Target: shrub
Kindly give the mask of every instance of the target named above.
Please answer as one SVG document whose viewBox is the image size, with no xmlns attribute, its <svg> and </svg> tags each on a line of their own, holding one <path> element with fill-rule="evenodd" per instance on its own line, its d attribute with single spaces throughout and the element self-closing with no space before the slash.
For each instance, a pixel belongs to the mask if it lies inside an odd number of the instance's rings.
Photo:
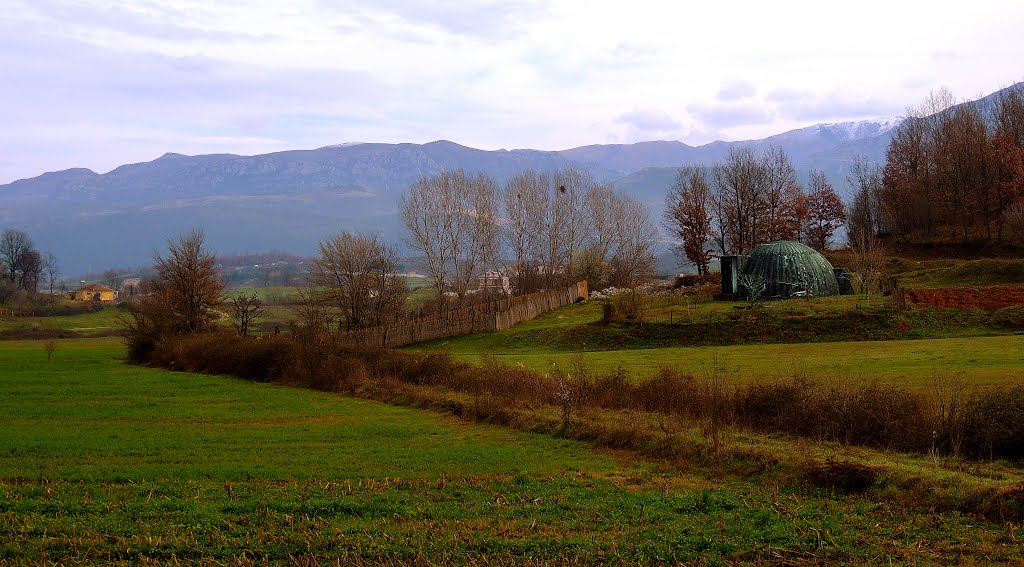
<svg viewBox="0 0 1024 567">
<path fill-rule="evenodd" d="M 634 288 L 622 293 L 617 294 L 612 299 L 614 307 L 614 312 L 622 315 L 625 320 L 633 322 L 642 322 L 644 315 L 643 303 L 645 299 L 645 295 L 640 291 Z"/>
<path fill-rule="evenodd" d="M 783 382 L 752 384 L 739 390 L 736 397 L 737 411 L 742 424 L 753 429 L 785 432 L 793 435 L 810 436 L 814 435 L 817 429 L 814 417 L 820 413 L 818 395 L 815 384 L 802 378 L 798 378 L 791 381 Z"/>
<path fill-rule="evenodd" d="M 674 369 L 663 367 L 652 377 L 634 386 L 634 404 L 645 410 L 672 415 L 677 415 L 693 419 L 699 415 L 701 407 L 708 404 L 706 393 L 702 391 L 701 386 L 692 375 L 685 375 Z"/>
<path fill-rule="evenodd" d="M 856 493 L 865 491 L 875 483 L 879 475 L 879 470 L 874 467 L 853 461 L 829 458 L 823 463 L 815 463 L 806 467 L 805 476 L 814 486 L 836 490 L 845 493 Z"/>
<path fill-rule="evenodd" d="M 981 394 L 977 394 L 968 399 L 963 408 L 964 448 L 969 456 L 989 459 L 1002 457 L 1018 459 L 1024 457 L 1024 386 L 1017 386 L 991 389 Z"/>
<path fill-rule="evenodd" d="M 1024 328 L 1024 306 L 1010 306 L 998 310 L 991 316 L 991 321 L 994 325 L 1005 328 L 1018 330 Z"/>
</svg>

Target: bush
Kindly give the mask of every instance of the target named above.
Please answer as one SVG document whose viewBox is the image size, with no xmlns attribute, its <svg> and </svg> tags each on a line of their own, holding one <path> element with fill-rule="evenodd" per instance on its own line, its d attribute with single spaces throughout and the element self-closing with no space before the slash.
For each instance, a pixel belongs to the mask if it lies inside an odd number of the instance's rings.
<svg viewBox="0 0 1024 567">
<path fill-rule="evenodd" d="M 832 489 L 845 493 L 857 493 L 865 491 L 875 483 L 879 475 L 878 469 L 858 462 L 846 460 L 836 460 L 829 458 L 823 463 L 815 463 L 806 468 L 805 475 L 812 485 L 822 488 Z"/>
<path fill-rule="evenodd" d="M 963 408 L 964 450 L 972 457 L 990 459 L 1002 457 L 1017 459 L 1024 458 L 1024 386 L 1014 386 L 989 390 L 982 394 L 976 394 L 967 400 Z"/>
<path fill-rule="evenodd" d="M 1011 306 L 1000 309 L 994 313 L 991 318 L 991 324 L 1005 328 L 1018 330 L 1024 328 L 1024 306 Z"/>
<path fill-rule="evenodd" d="M 644 317 L 644 309 L 643 304 L 646 296 L 640 291 L 634 288 L 614 296 L 611 300 L 614 306 L 614 313 L 621 314 L 625 320 L 633 322 L 642 322 Z"/>
<path fill-rule="evenodd" d="M 820 414 L 817 387 L 811 382 L 800 378 L 787 382 L 755 384 L 740 389 L 737 395 L 737 413 L 742 424 L 753 429 L 785 432 L 793 435 L 813 436 L 818 428 L 814 416 Z"/>
<path fill-rule="evenodd" d="M 247 379 L 266 382 L 288 379 L 288 371 L 293 369 L 298 356 L 295 342 L 285 337 L 275 336 L 261 338 L 251 337 L 241 337 L 225 330 L 184 336 L 158 342 L 149 356 L 149 362 L 176 370 L 214 374 L 228 374 Z"/>
</svg>

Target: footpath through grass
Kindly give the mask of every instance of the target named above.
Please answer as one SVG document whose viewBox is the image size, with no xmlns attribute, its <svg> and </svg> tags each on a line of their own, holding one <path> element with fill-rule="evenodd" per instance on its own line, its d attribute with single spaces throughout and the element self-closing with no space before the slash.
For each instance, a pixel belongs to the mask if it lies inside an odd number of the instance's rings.
<svg viewBox="0 0 1024 567">
<path fill-rule="evenodd" d="M 36 341 L 0 343 L 0 561 L 74 563 L 213 562 L 408 563 L 416 561 L 468 563 L 583 562 L 754 562 L 807 561 L 951 563 L 961 559 L 988 561 L 1024 560 L 1014 538 L 1024 537 L 1019 528 L 973 521 L 955 514 L 919 514 L 902 506 L 822 493 L 793 493 L 769 481 L 716 480 L 654 463 L 633 462 L 562 439 L 458 422 L 443 416 L 319 392 L 123 365 L 115 339 L 62 340 L 50 363 Z"/>
</svg>

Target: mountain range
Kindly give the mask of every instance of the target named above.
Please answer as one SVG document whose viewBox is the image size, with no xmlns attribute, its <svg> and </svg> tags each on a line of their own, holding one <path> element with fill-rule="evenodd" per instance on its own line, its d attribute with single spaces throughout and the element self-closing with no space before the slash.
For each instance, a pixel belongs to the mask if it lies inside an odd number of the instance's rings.
<svg viewBox="0 0 1024 567">
<path fill-rule="evenodd" d="M 0 227 L 16 227 L 27 231 L 41 249 L 56 253 L 65 274 L 147 263 L 154 250 L 162 249 L 168 238 L 197 226 L 206 231 L 210 248 L 222 253 L 247 253 L 273 249 L 311 255 L 319 241 L 342 229 L 380 231 L 387 240 L 399 241 L 398 198 L 416 179 L 451 167 L 487 173 L 501 183 L 523 169 L 548 170 L 575 165 L 646 203 L 659 218 L 664 197 L 680 165 L 710 164 L 723 159 L 732 146 L 747 146 L 759 150 L 773 144 L 785 150 L 803 178 L 812 168 L 824 171 L 841 194 L 848 193 L 845 173 L 856 155 L 881 163 L 898 118 L 816 125 L 757 140 L 711 143 L 694 147 L 677 141 L 655 141 L 630 144 L 592 145 L 559 151 L 521 150 L 484 151 L 442 140 L 423 144 L 348 144 L 251 156 L 224 154 L 188 156 L 169 153 L 149 162 L 124 165 L 102 175 L 79 167 L 0 185 Z"/>
</svg>

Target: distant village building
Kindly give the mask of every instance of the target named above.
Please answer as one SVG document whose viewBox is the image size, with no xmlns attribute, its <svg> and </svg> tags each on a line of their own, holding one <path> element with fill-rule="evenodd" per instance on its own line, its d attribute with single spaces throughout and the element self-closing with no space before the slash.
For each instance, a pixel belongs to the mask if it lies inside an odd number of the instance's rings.
<svg viewBox="0 0 1024 567">
<path fill-rule="evenodd" d="M 87 302 L 88 301 L 111 302 L 118 300 L 118 292 L 106 286 L 99 284 L 88 284 L 76 290 L 65 292 L 65 297 L 70 300 Z"/>
<path fill-rule="evenodd" d="M 490 270 L 479 276 L 478 277 L 478 290 L 482 292 L 500 292 L 511 296 L 512 289 L 509 276 L 505 271 L 499 270 Z"/>
</svg>

